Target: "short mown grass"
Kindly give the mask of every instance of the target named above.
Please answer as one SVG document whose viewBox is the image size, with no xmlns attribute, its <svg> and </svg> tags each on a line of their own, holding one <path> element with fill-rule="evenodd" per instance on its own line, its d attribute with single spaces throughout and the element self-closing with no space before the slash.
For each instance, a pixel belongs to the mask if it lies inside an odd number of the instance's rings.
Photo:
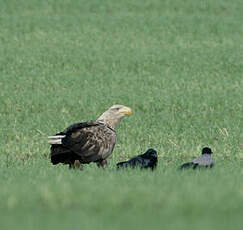
<svg viewBox="0 0 243 230">
<path fill-rule="evenodd" d="M 0 229 L 163 229 L 242 229 L 243 201 L 242 103 L 243 99 L 242 81 L 243 71 L 243 6 L 240 0 L 231 1 L 189 0 L 162 1 L 156 0 L 145 1 L 131 0 L 117 1 L 112 0 L 102 1 L 94 0 L 86 1 L 70 0 L 60 1 L 16 0 L 6 1 L 0 0 L 0 196 Z M 125 118 L 118 129 L 118 140 L 107 170 L 98 169 L 95 164 L 86 165 L 84 171 L 69 170 L 67 166 L 52 166 L 49 159 L 49 147 L 47 143 L 47 136 L 52 135 L 74 122 L 93 120 L 113 104 L 123 104 L 133 109 L 133 115 Z M 159 154 L 159 163 L 156 171 L 125 170 L 117 171 L 114 165 L 119 161 L 144 152 L 149 148 L 155 148 Z M 188 171 L 182 172 L 178 171 L 178 165 L 200 155 L 203 146 L 211 146 L 216 163 L 212 170 Z"/>
</svg>

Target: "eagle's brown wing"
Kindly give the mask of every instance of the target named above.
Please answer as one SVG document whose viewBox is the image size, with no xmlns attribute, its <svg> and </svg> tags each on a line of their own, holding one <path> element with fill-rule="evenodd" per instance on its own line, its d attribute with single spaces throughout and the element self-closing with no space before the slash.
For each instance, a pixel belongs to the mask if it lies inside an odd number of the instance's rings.
<svg viewBox="0 0 243 230">
<path fill-rule="evenodd" d="M 80 160 L 81 163 L 87 163 L 99 161 L 108 157 L 112 152 L 116 142 L 116 135 L 115 131 L 108 127 L 106 124 L 98 122 L 84 122 L 78 123 L 72 125 L 62 132 L 56 135 L 64 135 L 61 141 L 61 145 L 52 145 L 51 150 L 51 159 L 53 164 L 62 163 L 67 163 L 71 164 L 76 160 Z"/>
</svg>

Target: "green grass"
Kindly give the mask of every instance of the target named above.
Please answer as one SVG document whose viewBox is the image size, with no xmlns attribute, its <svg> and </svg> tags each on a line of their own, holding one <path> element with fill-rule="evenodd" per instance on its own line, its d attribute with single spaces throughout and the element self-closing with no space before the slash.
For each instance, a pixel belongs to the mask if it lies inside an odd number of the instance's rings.
<svg viewBox="0 0 243 230">
<path fill-rule="evenodd" d="M 242 135 L 243 125 L 242 110 L 243 92 L 242 88 L 243 64 L 243 5 L 241 0 L 230 1 L 222 0 L 149 1 L 129 0 L 86 1 L 70 0 L 61 1 L 15 0 L 8 1 L 0 0 L 0 221 L 0 229 L 163 229 L 204 229 L 237 230 L 242 228 L 243 203 L 243 166 Z M 109 169 L 103 170 L 97 169 L 95 165 L 86 165 L 83 172 L 69 170 L 65 165 L 52 166 L 48 157 L 49 151 L 47 136 L 54 134 L 74 122 L 96 119 L 102 112 L 113 104 L 123 104 L 133 108 L 134 114 L 124 119 L 118 130 L 118 141 L 110 160 Z M 143 152 L 152 146 L 159 152 L 159 165 L 155 172 L 135 170 L 116 171 L 115 166 L 117 162 Z M 177 168 L 181 163 L 199 155 L 203 146 L 209 146 L 213 149 L 216 166 L 213 170 L 178 172 Z"/>
</svg>

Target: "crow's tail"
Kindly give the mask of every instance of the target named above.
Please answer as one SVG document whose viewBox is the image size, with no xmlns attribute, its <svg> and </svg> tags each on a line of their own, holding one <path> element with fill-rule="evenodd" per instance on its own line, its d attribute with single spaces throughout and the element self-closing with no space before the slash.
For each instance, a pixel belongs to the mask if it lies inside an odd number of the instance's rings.
<svg viewBox="0 0 243 230">
<path fill-rule="evenodd" d="M 188 162 L 183 164 L 178 168 L 182 170 L 183 169 L 189 168 L 194 166 L 194 163 L 192 162 Z"/>
<path fill-rule="evenodd" d="M 130 165 L 126 162 L 120 162 L 116 164 L 117 168 L 118 169 L 122 168 L 126 168 Z"/>
</svg>

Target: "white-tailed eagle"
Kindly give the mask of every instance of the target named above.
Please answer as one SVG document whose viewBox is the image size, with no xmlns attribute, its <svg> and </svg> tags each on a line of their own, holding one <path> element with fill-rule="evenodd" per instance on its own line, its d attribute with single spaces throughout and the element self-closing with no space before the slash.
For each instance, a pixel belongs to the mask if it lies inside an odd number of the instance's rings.
<svg viewBox="0 0 243 230">
<path fill-rule="evenodd" d="M 77 123 L 73 124 L 63 131 L 53 136 L 48 137 L 49 141 L 48 141 L 51 146 L 51 161 L 54 165 L 60 163 L 67 164 L 71 167 L 81 167 L 81 164 L 87 164 L 92 162 L 96 162 L 98 166 L 106 167 L 107 163 L 107 158 L 112 152 L 114 148 L 117 138 L 115 130 L 118 125 L 123 117 L 132 113 L 131 108 L 121 105 L 113 105 L 99 117 L 96 121 L 84 122 Z"/>
</svg>

